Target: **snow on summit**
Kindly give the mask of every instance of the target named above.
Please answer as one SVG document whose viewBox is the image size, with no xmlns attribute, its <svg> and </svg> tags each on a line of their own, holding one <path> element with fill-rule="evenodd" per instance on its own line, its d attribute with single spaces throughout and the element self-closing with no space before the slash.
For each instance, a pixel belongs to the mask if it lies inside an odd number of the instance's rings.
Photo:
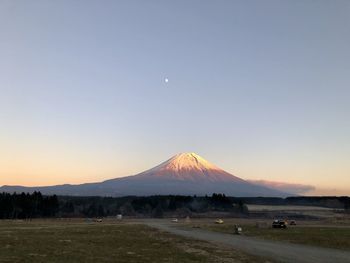
<svg viewBox="0 0 350 263">
<path fill-rule="evenodd" d="M 153 169 L 170 170 L 174 171 L 189 170 L 205 171 L 208 170 L 219 170 L 221 169 L 217 167 L 206 160 L 200 156 L 194 153 L 180 153 L 171 158 Z"/>
<path fill-rule="evenodd" d="M 75 195 L 88 196 L 121 196 L 134 195 L 138 196 L 161 195 L 197 195 L 202 196 L 214 193 L 222 193 L 232 196 L 286 196 L 286 194 L 277 190 L 253 184 L 223 170 L 194 153 L 181 153 L 174 156 L 168 160 L 153 168 L 132 176 L 112 179 L 97 183 L 93 183 L 77 185 L 64 185 L 41 187 L 24 187 L 20 186 L 16 187 L 6 187 L 0 188 L 2 191 L 15 192 L 27 192 L 40 191 L 45 194 Z"/>
<path fill-rule="evenodd" d="M 176 180 L 203 181 L 203 180 L 210 181 L 243 181 L 243 180 L 233 175 L 228 173 L 211 163 L 206 160 L 200 156 L 194 153 L 181 153 L 174 156 L 168 160 L 153 168 L 137 175 L 135 175 L 139 178 L 167 179 Z"/>
</svg>

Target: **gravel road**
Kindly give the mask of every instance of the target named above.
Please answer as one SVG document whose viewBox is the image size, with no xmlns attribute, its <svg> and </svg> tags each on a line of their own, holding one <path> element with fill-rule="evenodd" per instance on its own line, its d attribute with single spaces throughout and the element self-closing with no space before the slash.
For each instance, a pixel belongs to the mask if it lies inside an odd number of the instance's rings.
<svg viewBox="0 0 350 263">
<path fill-rule="evenodd" d="M 151 227 L 185 237 L 233 246 L 235 248 L 246 252 L 250 254 L 269 258 L 277 261 L 291 263 L 350 263 L 350 251 L 346 251 L 295 244 L 271 241 L 250 237 L 226 234 L 203 230 L 201 229 L 182 229 L 181 226 L 174 223 L 168 223 L 160 220 L 158 221 L 144 221 L 145 224 Z"/>
</svg>

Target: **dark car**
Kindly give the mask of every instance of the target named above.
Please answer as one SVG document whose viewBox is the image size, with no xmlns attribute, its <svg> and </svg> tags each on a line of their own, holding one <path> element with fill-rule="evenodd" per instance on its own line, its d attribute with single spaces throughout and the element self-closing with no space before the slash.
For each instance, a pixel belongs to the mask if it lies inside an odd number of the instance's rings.
<svg viewBox="0 0 350 263">
<path fill-rule="evenodd" d="M 282 220 L 277 220 L 279 219 L 275 220 L 274 220 L 272 224 L 272 227 L 275 228 L 285 228 L 283 229 L 287 228 L 287 224 L 286 221 Z"/>
<path fill-rule="evenodd" d="M 289 223 L 289 225 L 296 225 L 296 221 L 295 220 L 291 220 Z"/>
</svg>

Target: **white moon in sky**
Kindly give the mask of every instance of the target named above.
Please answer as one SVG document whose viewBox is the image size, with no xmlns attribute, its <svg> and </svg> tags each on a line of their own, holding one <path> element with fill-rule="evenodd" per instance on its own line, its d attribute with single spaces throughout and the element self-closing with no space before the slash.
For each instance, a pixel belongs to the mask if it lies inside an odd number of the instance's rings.
<svg viewBox="0 0 350 263">
<path fill-rule="evenodd" d="M 165 78 L 165 82 L 168 83 L 169 81 L 169 79 L 167 78 Z"/>
</svg>

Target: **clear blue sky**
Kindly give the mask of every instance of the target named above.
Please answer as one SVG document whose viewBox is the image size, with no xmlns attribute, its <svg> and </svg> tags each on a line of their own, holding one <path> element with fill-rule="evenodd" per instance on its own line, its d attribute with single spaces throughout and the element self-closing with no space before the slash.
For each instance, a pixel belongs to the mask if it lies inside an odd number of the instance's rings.
<svg viewBox="0 0 350 263">
<path fill-rule="evenodd" d="M 344 194 L 350 193 L 350 1 L 156 1 L 12 1 L 0 0 L 0 184 L 38 185 L 95 181 L 136 173 L 151 167 L 179 152 L 195 152 L 236 175 L 244 178 L 306 183 Z"/>
</svg>

